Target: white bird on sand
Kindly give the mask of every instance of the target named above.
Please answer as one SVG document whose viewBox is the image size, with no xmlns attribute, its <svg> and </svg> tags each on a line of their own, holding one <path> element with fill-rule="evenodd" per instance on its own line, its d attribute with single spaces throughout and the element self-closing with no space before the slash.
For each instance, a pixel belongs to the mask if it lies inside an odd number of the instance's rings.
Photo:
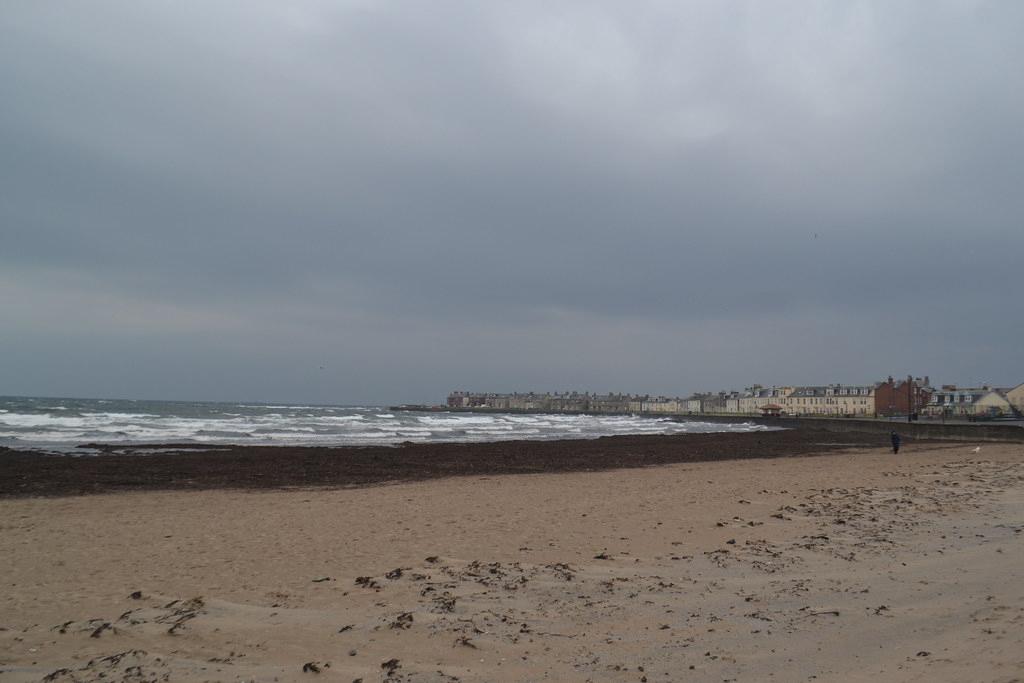
<svg viewBox="0 0 1024 683">
<path fill-rule="evenodd" d="M 977 453 L 980 452 L 980 446 L 976 446 L 972 451 L 973 453 Z"/>
</svg>

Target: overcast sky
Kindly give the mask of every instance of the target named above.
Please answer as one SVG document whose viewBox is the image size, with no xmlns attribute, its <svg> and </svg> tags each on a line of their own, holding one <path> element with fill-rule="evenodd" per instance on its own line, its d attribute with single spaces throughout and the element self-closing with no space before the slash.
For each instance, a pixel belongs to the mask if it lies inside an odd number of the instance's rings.
<svg viewBox="0 0 1024 683">
<path fill-rule="evenodd" d="M 929 374 L 934 382 L 1018 384 L 1024 374 L 1024 3 L 975 0 L 788 2 L 482 2 L 92 0 L 85 2 L 4 1 L 0 10 L 0 394 L 361 403 L 442 400 L 450 389 L 624 391 L 670 395 L 759 384 L 871 382 L 892 374 Z"/>
</svg>

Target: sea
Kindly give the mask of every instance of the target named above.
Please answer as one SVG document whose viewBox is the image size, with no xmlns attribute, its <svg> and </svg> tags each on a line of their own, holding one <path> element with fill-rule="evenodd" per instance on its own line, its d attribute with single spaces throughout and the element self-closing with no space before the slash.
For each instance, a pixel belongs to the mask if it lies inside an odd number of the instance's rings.
<svg viewBox="0 0 1024 683">
<path fill-rule="evenodd" d="M 768 428 L 751 423 L 725 424 L 640 416 L 480 413 L 390 410 L 380 406 L 315 405 L 98 399 L 0 397 L 0 447 L 69 452 L 83 444 L 115 444 L 134 445 L 174 443 L 333 446 L 370 445 L 395 445 L 405 442 L 484 442 L 514 440 L 590 439 L 611 435 L 665 434 L 756 431 Z"/>
</svg>

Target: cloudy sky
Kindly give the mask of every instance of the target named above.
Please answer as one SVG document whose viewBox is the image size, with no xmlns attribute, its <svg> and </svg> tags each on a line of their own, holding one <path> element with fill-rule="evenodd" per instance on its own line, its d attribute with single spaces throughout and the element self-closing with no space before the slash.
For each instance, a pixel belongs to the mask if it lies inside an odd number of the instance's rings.
<svg viewBox="0 0 1024 683">
<path fill-rule="evenodd" d="M 1015 384 L 1024 381 L 1024 3 L 975 0 L 744 2 L 482 2 L 93 0 L 79 3 L 5 0 L 0 15 L 0 394 L 328 402 L 440 401 L 450 389 L 631 391 L 669 394 L 761 384 L 866 382 L 913 371 L 941 382 Z"/>
</svg>

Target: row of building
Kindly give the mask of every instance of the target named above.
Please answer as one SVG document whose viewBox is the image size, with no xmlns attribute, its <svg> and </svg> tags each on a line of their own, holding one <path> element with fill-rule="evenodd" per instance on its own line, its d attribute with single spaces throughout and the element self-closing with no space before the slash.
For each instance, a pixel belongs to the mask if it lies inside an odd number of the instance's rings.
<svg viewBox="0 0 1024 683">
<path fill-rule="evenodd" d="M 506 411 L 586 413 L 640 413 L 674 415 L 776 415 L 854 417 L 877 417 L 919 415 L 935 417 L 964 418 L 1024 416 L 1024 383 L 1012 388 L 999 388 L 988 386 L 965 388 L 949 385 L 933 388 L 928 377 L 895 380 L 890 376 L 884 381 L 861 385 L 834 384 L 815 386 L 772 386 L 754 385 L 743 390 L 698 393 L 686 398 L 627 394 L 597 394 L 588 392 L 542 393 L 479 393 L 456 391 L 448 395 L 447 404 L 449 408 Z"/>
</svg>

